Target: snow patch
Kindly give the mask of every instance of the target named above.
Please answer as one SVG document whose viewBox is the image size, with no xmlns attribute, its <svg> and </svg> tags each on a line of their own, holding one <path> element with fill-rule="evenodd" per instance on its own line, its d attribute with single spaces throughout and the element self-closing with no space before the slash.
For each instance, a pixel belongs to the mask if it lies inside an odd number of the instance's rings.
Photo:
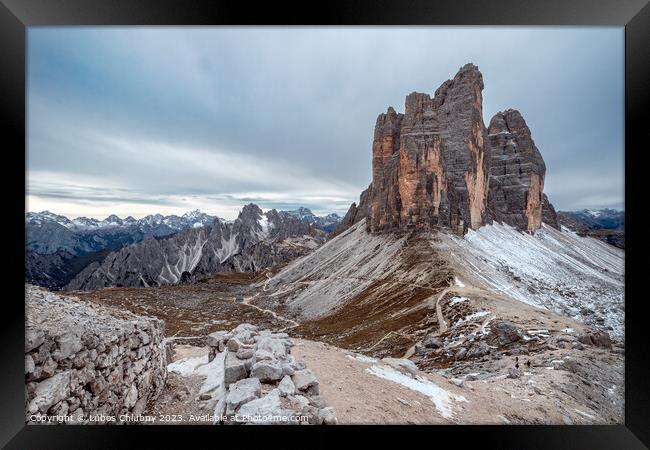
<svg viewBox="0 0 650 450">
<path fill-rule="evenodd" d="M 469 299 L 466 297 L 452 297 L 449 304 L 451 306 L 467 301 Z"/>
<path fill-rule="evenodd" d="M 469 230 L 464 237 L 441 233 L 442 243 L 431 242 L 450 254 L 451 261 L 458 264 L 467 276 L 474 278 L 472 282 L 536 307 L 544 308 L 604 329 L 611 326 L 610 334 L 616 338 L 622 338 L 624 327 L 624 251 L 593 238 L 580 236 L 563 228 L 561 232 L 545 224 L 533 234 L 521 232 L 511 226 L 496 223 L 474 230 Z"/>
<path fill-rule="evenodd" d="M 461 319 L 460 319 L 454 323 L 454 326 L 456 326 L 463 323 L 471 321 L 478 318 L 483 317 L 491 313 L 488 311 L 479 311 L 474 313 L 473 313 Z"/>
<path fill-rule="evenodd" d="M 432 382 L 421 377 L 414 379 L 391 368 L 383 366 L 373 366 L 365 370 L 375 376 L 397 383 L 414 391 L 419 392 L 429 397 L 434 404 L 440 415 L 446 418 L 451 418 L 453 414 L 453 401 L 460 401 L 467 402 L 467 399 L 463 396 L 450 393 Z"/>
<path fill-rule="evenodd" d="M 176 373 L 183 376 L 188 376 L 194 373 L 194 372 L 199 365 L 207 363 L 208 358 L 206 354 L 206 356 L 196 357 L 189 357 L 180 359 L 172 363 L 168 364 L 167 369 L 170 372 Z"/>
<path fill-rule="evenodd" d="M 370 363 L 377 363 L 378 361 L 377 359 L 360 354 L 355 354 L 354 356 L 352 355 L 346 355 L 349 359 L 356 360 L 363 362 Z"/>
<path fill-rule="evenodd" d="M 190 357 L 181 359 L 168 365 L 167 370 L 178 374 L 182 376 L 189 376 L 196 375 L 204 377 L 204 381 L 200 389 L 200 393 L 212 393 L 213 398 L 220 398 L 226 390 L 222 384 L 224 375 L 225 351 L 217 354 L 213 360 L 208 363 L 208 355 L 197 357 Z"/>
</svg>

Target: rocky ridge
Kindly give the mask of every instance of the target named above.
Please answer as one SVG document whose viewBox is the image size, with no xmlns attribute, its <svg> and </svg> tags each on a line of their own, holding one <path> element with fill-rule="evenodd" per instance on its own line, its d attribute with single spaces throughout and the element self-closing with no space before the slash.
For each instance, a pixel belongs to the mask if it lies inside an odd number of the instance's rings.
<svg viewBox="0 0 650 450">
<path fill-rule="evenodd" d="M 291 260 L 312 250 L 325 240 L 325 234 L 290 214 L 273 210 L 264 213 L 257 205 L 249 204 L 244 207 L 236 220 L 227 223 L 216 221 L 210 226 L 182 231 L 169 237 L 150 240 L 127 246 L 108 255 L 101 263 L 94 262 L 81 271 L 65 288 L 69 290 L 91 290 L 113 286 L 150 287 L 195 280 L 219 272 L 252 272 Z"/>
<path fill-rule="evenodd" d="M 129 217 L 123 219 L 115 215 L 111 215 L 103 220 L 81 217 L 72 219 L 46 211 L 35 213 L 30 212 L 25 215 L 26 236 L 25 245 L 26 256 L 25 261 L 25 278 L 27 282 L 52 289 L 60 289 L 68 283 L 85 267 L 94 262 L 100 262 L 109 252 L 130 244 L 174 234 L 182 230 L 206 226 L 219 219 L 196 210 L 180 216 L 175 215 L 165 216 L 159 214 L 147 216 L 139 220 Z"/>
<path fill-rule="evenodd" d="M 223 221 L 223 219 L 195 210 L 179 216 L 175 215 L 164 216 L 160 214 L 150 215 L 138 220 L 130 216 L 123 219 L 113 214 L 100 221 L 94 218 L 80 217 L 72 219 L 46 211 L 38 213 L 29 212 L 25 214 L 26 235 L 26 250 L 44 255 L 64 251 L 77 255 L 98 251 L 107 248 L 114 248 L 152 238 L 166 236 L 185 229 L 198 228 L 212 224 L 216 220 Z"/>
<path fill-rule="evenodd" d="M 287 213 L 298 218 L 304 222 L 327 233 L 334 231 L 341 221 L 342 219 L 338 214 L 332 213 L 325 216 L 317 216 L 308 208 L 304 207 L 300 207 L 294 210 L 284 211 Z"/>
<path fill-rule="evenodd" d="M 591 210 L 584 210 L 579 211 L 559 211 L 558 216 L 559 222 L 567 228 L 574 231 L 582 236 L 589 236 L 595 238 L 619 248 L 625 249 L 625 212 L 611 209 Z"/>
</svg>

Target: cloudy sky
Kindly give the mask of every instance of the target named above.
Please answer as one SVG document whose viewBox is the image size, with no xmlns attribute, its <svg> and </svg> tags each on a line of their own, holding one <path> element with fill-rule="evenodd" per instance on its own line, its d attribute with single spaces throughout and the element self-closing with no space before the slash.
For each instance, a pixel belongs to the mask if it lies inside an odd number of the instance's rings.
<svg viewBox="0 0 650 450">
<path fill-rule="evenodd" d="M 484 121 L 501 109 L 520 109 L 547 164 L 546 191 L 558 210 L 623 206 L 624 167 L 623 162 L 624 28 L 493 27 L 473 28 L 448 27 L 274 28 L 266 27 L 154 28 L 31 28 L 28 33 L 28 113 L 27 210 L 48 210 L 69 216 L 105 217 L 111 213 L 138 218 L 151 213 L 179 213 L 198 208 L 225 218 L 234 218 L 242 205 L 252 201 L 264 208 L 291 209 L 303 204 L 318 213 L 344 212 L 371 180 L 371 147 L 375 118 L 390 105 L 403 112 L 404 96 L 413 91 L 431 93 L 468 61 L 477 64 L 484 77 Z"/>
</svg>

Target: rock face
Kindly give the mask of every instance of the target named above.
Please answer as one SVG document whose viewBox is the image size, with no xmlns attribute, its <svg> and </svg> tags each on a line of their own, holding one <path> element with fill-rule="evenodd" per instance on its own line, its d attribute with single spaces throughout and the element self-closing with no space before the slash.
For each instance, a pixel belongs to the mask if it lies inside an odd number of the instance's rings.
<svg viewBox="0 0 650 450">
<path fill-rule="evenodd" d="M 370 210 L 370 200 L 371 186 L 370 186 L 361 193 L 359 205 L 353 202 L 346 214 L 337 227 L 328 237 L 330 239 L 344 232 L 358 222 L 368 217 Z"/>
<path fill-rule="evenodd" d="M 72 297 L 59 296 L 31 286 L 26 286 L 26 343 L 25 348 L 26 422 L 43 421 L 46 417 L 67 415 L 74 418 L 65 423 L 89 423 L 89 416 L 118 416 L 126 414 L 137 416 L 143 413 L 148 402 L 156 398 L 163 389 L 167 375 L 165 350 L 163 342 L 164 323 L 160 320 L 87 304 Z"/>
<path fill-rule="evenodd" d="M 468 64 L 459 71 L 454 78 L 443 83 L 432 98 L 427 94 L 413 92 L 406 97 L 405 114 L 399 114 L 392 108 L 377 118 L 373 146 L 373 174 L 369 228 L 374 232 L 408 228 L 428 229 L 434 226 L 443 226 L 462 233 L 469 227 L 476 229 L 484 223 L 488 189 L 489 161 L 489 148 L 486 144 L 487 135 L 482 116 L 482 76 L 475 65 Z"/>
<path fill-rule="evenodd" d="M 562 229 L 561 228 L 560 217 L 553 206 L 550 202 L 546 194 L 543 194 L 542 203 L 542 222 L 558 230 Z"/>
<path fill-rule="evenodd" d="M 217 272 L 233 272 L 256 271 L 294 258 L 312 250 L 325 240 L 325 234 L 290 214 L 273 210 L 264 213 L 257 205 L 249 204 L 243 208 L 238 218 L 232 222 L 215 221 L 211 226 L 182 231 L 170 237 L 150 240 L 127 246 L 118 251 L 110 253 L 101 263 L 95 262 L 84 269 L 65 287 L 69 290 L 90 290 L 114 286 L 149 287 L 199 279 Z"/>
<path fill-rule="evenodd" d="M 554 211 L 543 194 L 544 180 L 546 168 L 542 156 L 532 140 L 531 133 L 519 111 L 510 109 L 498 113 L 491 119 L 488 131 L 489 142 L 491 150 L 490 186 L 488 203 L 492 219 L 531 232 L 541 227 L 543 206 L 545 200 L 547 205 L 547 220 L 557 223 L 557 218 L 553 219 Z"/>
<path fill-rule="evenodd" d="M 359 205 L 353 204 L 334 234 L 339 234 L 367 216 L 367 231 L 376 232 L 443 227 L 460 235 L 496 220 L 531 233 L 540 228 L 543 221 L 559 229 L 556 213 L 543 193 L 545 165 L 520 112 L 512 110 L 497 113 L 492 119 L 488 130 L 484 125 L 482 109 L 483 78 L 476 65 L 466 64 L 453 78 L 443 83 L 431 98 L 428 94 L 413 92 L 406 97 L 404 114 L 398 113 L 391 107 L 377 118 L 372 149 L 372 184 L 362 195 Z"/>
</svg>

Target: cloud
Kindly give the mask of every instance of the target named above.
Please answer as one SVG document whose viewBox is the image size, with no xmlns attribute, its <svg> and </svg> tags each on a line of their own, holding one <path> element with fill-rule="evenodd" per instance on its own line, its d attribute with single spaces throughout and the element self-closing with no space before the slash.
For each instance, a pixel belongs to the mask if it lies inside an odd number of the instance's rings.
<svg viewBox="0 0 650 450">
<path fill-rule="evenodd" d="M 335 27 L 45 28 L 28 30 L 28 189 L 32 204 L 66 208 L 87 215 L 126 211 L 176 208 L 191 209 L 200 204 L 205 209 L 232 217 L 247 198 L 270 207 L 303 204 L 321 212 L 344 212 L 370 182 L 372 134 L 376 116 L 390 105 L 403 110 L 404 97 L 412 90 L 432 92 L 469 60 L 479 65 L 485 80 L 484 104 L 485 122 L 497 111 L 512 107 L 521 110 L 548 165 L 547 191 L 558 208 L 573 208 L 588 200 L 593 208 L 622 196 L 623 160 L 623 28 L 517 27 Z M 589 178 L 603 175 L 614 180 L 608 189 L 589 184 Z M 589 192 L 564 174 L 579 173 L 594 190 Z M 94 189 L 78 190 L 81 178 Z"/>
</svg>

